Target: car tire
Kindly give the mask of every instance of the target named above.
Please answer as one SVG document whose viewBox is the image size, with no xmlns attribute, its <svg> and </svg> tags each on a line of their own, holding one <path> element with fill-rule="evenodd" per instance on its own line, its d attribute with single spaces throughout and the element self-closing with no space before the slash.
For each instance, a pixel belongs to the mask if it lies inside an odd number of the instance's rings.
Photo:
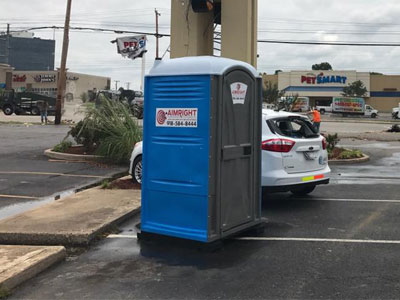
<svg viewBox="0 0 400 300">
<path fill-rule="evenodd" d="M 2 108 L 5 115 L 12 115 L 12 114 L 14 111 L 12 106 L 10 105 L 4 105 L 3 108 Z"/>
<path fill-rule="evenodd" d="M 400 119 L 399 114 L 399 113 L 398 111 L 395 115 L 395 119 Z"/>
<path fill-rule="evenodd" d="M 40 111 L 38 107 L 32 107 L 31 110 L 31 114 L 34 115 L 40 115 Z"/>
<path fill-rule="evenodd" d="M 372 113 L 371 116 L 371 118 L 376 118 L 377 116 L 377 114 L 376 113 Z"/>
<path fill-rule="evenodd" d="M 142 155 L 140 155 L 136 157 L 132 165 L 132 169 L 131 172 L 132 180 L 133 182 L 138 184 L 141 185 L 142 181 Z"/>
<path fill-rule="evenodd" d="M 307 186 L 300 188 L 292 190 L 291 189 L 291 193 L 297 196 L 304 196 L 310 193 L 315 189 L 316 185 L 309 185 L 311 186 Z"/>
<path fill-rule="evenodd" d="M 323 116 L 325 113 L 325 109 L 321 109 L 320 112 Z"/>
</svg>

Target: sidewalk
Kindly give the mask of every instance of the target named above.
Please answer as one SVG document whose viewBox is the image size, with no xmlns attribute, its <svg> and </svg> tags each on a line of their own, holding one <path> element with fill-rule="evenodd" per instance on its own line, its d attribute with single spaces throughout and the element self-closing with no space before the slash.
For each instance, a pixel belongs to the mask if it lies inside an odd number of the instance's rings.
<svg viewBox="0 0 400 300">
<path fill-rule="evenodd" d="M 141 196 L 141 191 L 130 189 L 103 189 L 95 187 L 57 201 L 44 205 L 40 207 L 5 219 L 0 222 L 0 298 L 6 296 L 12 288 L 29 279 L 59 261 L 65 258 L 66 252 L 64 247 L 87 246 L 102 234 L 113 229 L 115 225 L 140 212 Z"/>
<path fill-rule="evenodd" d="M 0 221 L 0 244 L 7 245 L 52 245 L 75 246 L 87 246 L 98 235 L 106 231 L 116 224 L 137 213 L 140 208 L 141 195 L 140 190 L 109 190 L 96 187 L 50 203 L 29 211 L 4 219 Z"/>
</svg>

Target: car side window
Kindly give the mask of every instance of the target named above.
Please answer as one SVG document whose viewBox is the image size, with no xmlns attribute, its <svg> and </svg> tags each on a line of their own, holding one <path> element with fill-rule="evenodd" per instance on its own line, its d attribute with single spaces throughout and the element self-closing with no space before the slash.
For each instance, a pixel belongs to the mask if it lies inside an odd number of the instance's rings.
<svg viewBox="0 0 400 300">
<path fill-rule="evenodd" d="M 314 138 L 319 136 L 310 122 L 300 117 L 291 117 L 289 118 L 285 118 L 273 119 L 268 121 L 270 127 L 272 127 L 276 133 L 285 137 L 298 138 L 302 139 L 305 138 Z"/>
</svg>

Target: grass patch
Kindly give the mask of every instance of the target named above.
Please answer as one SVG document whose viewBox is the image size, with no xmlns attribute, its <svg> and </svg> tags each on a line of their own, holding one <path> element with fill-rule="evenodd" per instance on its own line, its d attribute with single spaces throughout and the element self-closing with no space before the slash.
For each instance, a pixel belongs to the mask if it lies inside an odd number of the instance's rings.
<svg viewBox="0 0 400 300">
<path fill-rule="evenodd" d="M 101 189 L 112 189 L 112 185 L 110 181 L 106 180 L 104 181 L 103 181 L 101 185 Z"/>
</svg>

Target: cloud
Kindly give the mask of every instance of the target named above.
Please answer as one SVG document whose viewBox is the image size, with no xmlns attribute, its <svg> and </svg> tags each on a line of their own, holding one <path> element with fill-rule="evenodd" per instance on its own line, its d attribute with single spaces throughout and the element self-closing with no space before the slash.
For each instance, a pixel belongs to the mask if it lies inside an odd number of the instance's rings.
<svg viewBox="0 0 400 300">
<path fill-rule="evenodd" d="M 364 0 L 342 1 L 286 0 L 273 1 L 259 0 L 259 38 L 283 40 L 357 41 L 397 42 L 397 36 L 400 31 L 400 22 L 398 18 L 400 11 L 400 4 L 395 0 L 382 1 L 378 0 Z M 310 69 L 312 64 L 327 61 L 336 69 L 374 70 L 389 73 L 400 73 L 397 63 L 400 59 L 400 48 L 377 47 L 312 46 L 265 44 L 259 43 L 258 48 L 259 55 L 258 68 L 260 72 L 273 73 L 275 69 L 291 70 L 296 69 Z M 156 7 L 161 11 L 160 24 L 161 32 L 169 33 L 170 15 L 170 1 L 160 0 L 135 1 L 127 0 L 91 0 L 79 1 L 73 0 L 71 23 L 76 26 L 97 27 L 137 31 L 154 32 L 154 8 Z M 69 53 L 67 67 L 72 71 L 112 77 L 112 80 L 119 80 L 122 85 L 129 81 L 136 90 L 140 85 L 140 73 L 142 61 L 125 59 L 117 54 L 115 45 L 109 42 L 120 35 L 113 33 L 79 32 L 71 30 Z M 63 25 L 66 1 L 43 0 L 39 1 L 23 0 L 2 0 L 2 8 L 0 12 L 0 31 L 5 28 L 5 23 L 10 23 L 12 28 L 19 29 L 25 27 L 48 25 Z M 148 72 L 153 64 L 155 55 L 155 36 L 148 36 L 148 51 L 146 59 L 146 71 Z M 56 45 L 56 65 L 59 65 L 62 42 L 62 31 L 55 31 Z M 35 31 L 37 37 L 53 39 L 53 30 Z M 160 39 L 161 55 L 168 48 L 170 41 L 166 36 Z"/>
</svg>

